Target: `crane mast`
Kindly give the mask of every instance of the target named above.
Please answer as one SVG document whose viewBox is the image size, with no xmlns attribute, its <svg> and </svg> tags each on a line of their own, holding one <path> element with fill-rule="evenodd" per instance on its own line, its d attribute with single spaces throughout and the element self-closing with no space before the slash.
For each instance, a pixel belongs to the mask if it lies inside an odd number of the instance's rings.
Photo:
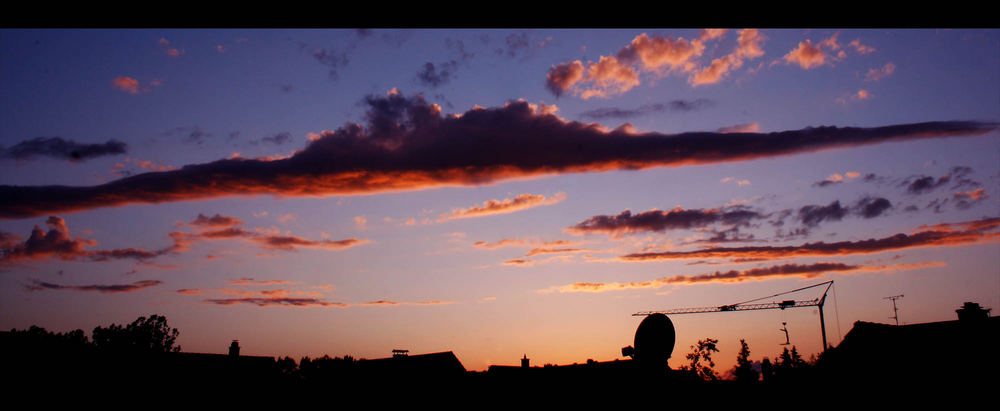
<svg viewBox="0 0 1000 411">
<path fill-rule="evenodd" d="M 751 300 L 733 304 L 710 307 L 681 308 L 658 311 L 647 311 L 637 312 L 632 316 L 646 316 L 654 314 L 662 314 L 667 315 L 742 311 L 796 308 L 807 307 L 818 307 L 819 311 L 824 352 L 828 348 L 823 307 L 828 293 L 834 282 L 833 280 L 826 282 Z M 764 303 L 755 303 L 759 301 L 812 288 L 823 286 L 827 285 L 820 297 L 810 300 L 787 300 Z"/>
</svg>

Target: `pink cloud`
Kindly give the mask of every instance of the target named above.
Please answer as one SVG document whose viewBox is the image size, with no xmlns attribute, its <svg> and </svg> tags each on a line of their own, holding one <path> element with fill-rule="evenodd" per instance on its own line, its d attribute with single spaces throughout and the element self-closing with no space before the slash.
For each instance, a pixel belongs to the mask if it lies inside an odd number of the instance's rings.
<svg viewBox="0 0 1000 411">
<path fill-rule="evenodd" d="M 526 193 L 517 196 L 513 199 L 495 200 L 489 200 L 485 202 L 480 206 L 475 206 L 468 208 L 458 208 L 454 209 L 449 213 L 443 214 L 439 217 L 438 221 L 466 218 L 481 217 L 490 215 L 511 213 L 535 207 L 556 204 L 566 199 L 566 193 L 558 193 L 551 197 L 547 198 L 543 195 L 537 195 Z"/>
<path fill-rule="evenodd" d="M 869 54 L 875 51 L 875 49 L 871 47 L 864 45 L 860 43 L 860 39 L 856 39 L 851 42 L 847 45 L 854 48 L 858 53 L 863 54 Z"/>
<path fill-rule="evenodd" d="M 740 124 L 729 126 L 719 128 L 717 131 L 721 133 L 757 133 L 760 131 L 760 127 L 758 123 L 755 122 L 751 123 Z"/>
<path fill-rule="evenodd" d="M 896 66 L 891 62 L 886 64 L 880 68 L 873 68 L 868 71 L 865 76 L 864 81 L 867 82 L 873 82 L 878 81 L 893 74 L 895 70 Z"/>
<path fill-rule="evenodd" d="M 129 77 L 123 76 L 119 76 L 112 80 L 112 86 L 122 91 L 132 94 L 136 94 L 147 91 L 144 87 L 140 87 L 139 83 L 136 79 Z"/>
<path fill-rule="evenodd" d="M 167 56 L 175 58 L 185 54 L 184 49 L 179 49 L 171 46 L 169 41 L 165 38 L 161 38 L 158 43 L 161 47 Z"/>
</svg>

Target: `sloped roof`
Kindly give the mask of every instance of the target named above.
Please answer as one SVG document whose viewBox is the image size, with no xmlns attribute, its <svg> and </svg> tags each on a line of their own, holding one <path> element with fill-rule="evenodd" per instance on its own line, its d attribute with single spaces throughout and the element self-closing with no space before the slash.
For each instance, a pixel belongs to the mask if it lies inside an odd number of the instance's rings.
<svg viewBox="0 0 1000 411">
<path fill-rule="evenodd" d="M 463 375 L 466 370 L 455 354 L 450 351 L 434 353 L 399 356 L 376 359 L 366 359 L 360 361 L 359 366 L 364 372 L 385 373 L 411 373 L 434 374 L 448 374 Z"/>
</svg>

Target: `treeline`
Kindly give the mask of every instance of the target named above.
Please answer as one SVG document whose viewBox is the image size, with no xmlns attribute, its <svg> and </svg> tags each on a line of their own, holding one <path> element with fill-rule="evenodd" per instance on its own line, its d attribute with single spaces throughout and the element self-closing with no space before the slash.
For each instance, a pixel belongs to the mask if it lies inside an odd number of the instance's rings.
<svg viewBox="0 0 1000 411">
<path fill-rule="evenodd" d="M 9 333 L 5 333 L 3 344 L 5 348 L 23 352 L 43 353 L 55 356 L 66 354 L 79 355 L 83 353 L 106 353 L 135 354 L 139 355 L 172 352 L 179 352 L 181 347 L 174 344 L 180 332 L 175 328 L 170 328 L 165 317 L 157 314 L 149 317 L 140 317 L 128 325 L 111 324 L 108 328 L 98 326 L 92 331 L 92 341 L 79 329 L 63 333 L 51 332 L 34 325 L 26 330 L 12 329 Z"/>
</svg>

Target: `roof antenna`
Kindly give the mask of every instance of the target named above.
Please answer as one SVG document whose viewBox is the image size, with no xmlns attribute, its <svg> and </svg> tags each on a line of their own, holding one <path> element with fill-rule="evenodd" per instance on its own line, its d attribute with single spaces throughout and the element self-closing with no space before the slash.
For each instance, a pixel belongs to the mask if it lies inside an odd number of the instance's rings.
<svg viewBox="0 0 1000 411">
<path fill-rule="evenodd" d="M 787 328 L 787 322 L 782 321 L 782 325 L 783 323 L 783 328 L 778 331 L 784 331 L 786 338 L 786 342 L 779 345 L 790 345 L 789 334 Z"/>
<path fill-rule="evenodd" d="M 894 315 L 894 316 L 887 318 L 894 319 L 898 327 L 899 323 L 898 314 L 898 309 L 896 305 L 896 300 L 904 297 L 904 295 L 895 295 L 897 296 L 884 297 L 884 299 L 888 299 L 892 300 Z"/>
</svg>

